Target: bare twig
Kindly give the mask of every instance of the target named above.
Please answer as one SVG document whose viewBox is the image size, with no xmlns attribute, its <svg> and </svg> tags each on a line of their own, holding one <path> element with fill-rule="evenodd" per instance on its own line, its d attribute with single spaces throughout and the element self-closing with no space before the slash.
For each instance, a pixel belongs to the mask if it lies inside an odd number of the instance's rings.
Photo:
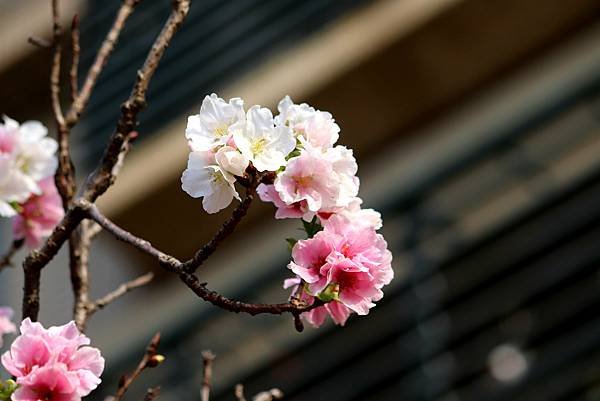
<svg viewBox="0 0 600 401">
<path fill-rule="evenodd" d="M 244 386 L 241 384 L 237 384 L 235 387 L 234 391 L 234 395 L 235 395 L 237 401 L 246 401 L 246 399 L 244 393 Z"/>
<path fill-rule="evenodd" d="M 203 375 L 201 391 L 201 401 L 209 401 L 210 392 L 212 383 L 212 364 L 216 356 L 210 351 L 202 351 L 203 365 Z"/>
<path fill-rule="evenodd" d="M 23 238 L 18 240 L 14 240 L 11 244 L 9 248 L 4 255 L 0 256 L 0 271 L 8 267 L 12 267 L 12 263 L 11 259 L 16 253 L 24 244 Z"/>
<path fill-rule="evenodd" d="M 72 21 L 71 30 L 71 56 L 72 56 L 70 72 L 71 99 L 73 103 L 76 99 L 78 94 L 78 70 L 80 55 L 80 43 L 79 22 L 79 18 L 78 14 L 75 14 Z"/>
<path fill-rule="evenodd" d="M 183 269 L 189 273 L 194 273 L 214 252 L 220 243 L 232 233 L 246 214 L 255 196 L 256 188 L 261 181 L 261 178 L 253 167 L 246 176 L 248 181 L 244 200 L 234 210 L 231 217 L 227 220 L 209 242 L 196 252 L 194 256 L 183 264 Z"/>
<path fill-rule="evenodd" d="M 136 288 L 146 285 L 151 282 L 154 276 L 153 272 L 149 272 L 137 278 L 122 284 L 118 288 L 101 298 L 87 305 L 88 316 L 101 309 L 113 302 L 122 296 Z"/>
<path fill-rule="evenodd" d="M 51 43 L 45 39 L 35 36 L 30 36 L 28 39 L 28 43 L 43 49 L 47 49 L 52 47 L 52 43 Z"/>
<path fill-rule="evenodd" d="M 130 134 L 137 124 L 137 115 L 145 106 L 145 97 L 149 83 L 170 41 L 181 25 L 189 10 L 190 0 L 172 0 L 172 11 L 161 32 L 156 39 L 142 67 L 138 72 L 137 78 L 129 98 L 123 105 L 121 115 L 115 132 L 109 141 L 103 158 L 99 166 L 86 182 L 81 195 L 69 205 L 64 217 L 48 238 L 40 250 L 32 251 L 25 260 L 23 265 L 25 277 L 23 301 L 23 317 L 29 317 L 36 321 L 39 310 L 39 285 L 40 271 L 54 256 L 83 218 L 82 203 L 93 202 L 108 189 L 114 180 L 113 169 L 119 160 L 119 156 L 130 139 Z M 87 77 L 81 92 L 68 115 L 68 126 L 74 124 L 85 107 L 97 78 L 113 47 L 125 21 L 139 0 L 125 0 L 109 34 L 98 54 L 95 62 Z M 57 0 L 52 0 L 54 5 Z"/>
<path fill-rule="evenodd" d="M 92 65 L 89 70 L 80 93 L 76 97 L 68 114 L 66 119 L 68 126 L 72 126 L 76 124 L 80 116 L 85 109 L 100 74 L 113 51 L 122 30 L 127 20 L 141 0 L 125 0 L 119 10 L 111 28 L 108 33 L 101 46 Z"/>
<path fill-rule="evenodd" d="M 145 354 L 134 371 L 130 374 L 124 374 L 120 379 L 117 391 L 112 401 L 120 401 L 129 388 L 139 375 L 146 369 L 155 367 L 164 361 L 164 357 L 156 352 L 160 341 L 160 334 L 156 333 L 148 345 Z"/>
<path fill-rule="evenodd" d="M 150 388 L 148 389 L 144 398 L 144 401 L 152 401 L 156 399 L 160 394 L 160 387 L 153 387 L 155 388 Z"/>
</svg>

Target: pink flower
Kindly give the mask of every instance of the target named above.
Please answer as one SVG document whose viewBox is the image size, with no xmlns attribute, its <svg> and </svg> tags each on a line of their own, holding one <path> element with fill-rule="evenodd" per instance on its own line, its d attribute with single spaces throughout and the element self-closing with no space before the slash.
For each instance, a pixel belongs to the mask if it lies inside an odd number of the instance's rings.
<svg viewBox="0 0 600 401">
<path fill-rule="evenodd" d="M 12 323 L 11 319 L 13 315 L 13 310 L 8 307 L 0 307 L 0 348 L 3 344 L 3 335 L 16 332 L 16 326 Z"/>
<path fill-rule="evenodd" d="M 301 150 L 300 155 L 290 159 L 284 171 L 277 176 L 274 186 L 281 200 L 287 205 L 291 205 L 305 201 L 308 211 L 315 213 L 324 210 L 347 206 L 358 193 L 358 179 L 355 175 L 357 171 L 357 166 L 351 151 L 341 146 L 329 149 L 325 152 L 306 144 L 305 148 Z"/>
<path fill-rule="evenodd" d="M 256 191 L 260 199 L 264 202 L 272 202 L 277 209 L 275 216 L 276 219 L 293 218 L 301 218 L 307 214 L 306 201 L 296 202 L 288 205 L 280 198 L 279 194 L 275 189 L 274 185 L 259 184 Z M 310 220 L 312 216 L 307 219 Z"/>
<path fill-rule="evenodd" d="M 32 195 L 25 203 L 21 204 L 19 214 L 14 217 L 12 222 L 14 239 L 25 239 L 26 245 L 32 249 L 40 245 L 42 239 L 50 234 L 54 228 L 62 218 L 64 214 L 61 199 L 56 189 L 53 177 L 48 177 L 38 183 L 42 191 L 41 195 Z"/>
<path fill-rule="evenodd" d="M 377 230 L 382 227 L 381 214 L 373 209 L 365 209 L 361 208 L 362 201 L 359 197 L 355 197 L 346 208 L 336 208 L 328 212 L 324 211 L 320 211 L 318 215 L 322 226 L 327 226 L 329 218 L 334 215 L 340 215 L 347 219 L 354 225 L 371 228 Z"/>
<path fill-rule="evenodd" d="M 21 334 L 12 344 L 10 350 L 3 354 L 1 360 L 7 371 L 16 377 L 20 388 L 13 396 L 13 400 L 17 401 L 34 400 L 42 399 L 47 400 L 78 400 L 82 397 L 87 395 L 101 383 L 100 376 L 104 368 L 104 361 L 98 349 L 88 346 L 90 342 L 89 338 L 79 332 L 74 322 L 46 329 L 39 323 L 33 322 L 28 318 L 21 323 L 20 330 Z"/>
<path fill-rule="evenodd" d="M 360 315 L 366 315 L 375 303 L 383 297 L 382 287 L 390 283 L 393 277 L 393 271 L 391 267 L 392 256 L 383 237 L 375 232 L 375 228 L 356 225 L 341 215 L 333 215 L 328 221 L 323 230 L 310 239 L 298 241 L 292 251 L 293 260 L 288 267 L 306 284 L 303 290 L 310 296 L 318 298 L 328 303 L 324 306 L 315 309 L 304 316 L 310 323 L 316 326 L 321 325 L 327 311 L 337 324 L 344 324 L 350 313 L 354 312 Z"/>
<path fill-rule="evenodd" d="M 46 365 L 35 370 L 30 374 L 19 381 L 19 387 L 13 394 L 11 398 L 14 401 L 76 401 L 81 400 L 82 395 L 78 393 L 77 389 L 78 377 L 74 372 L 70 372 L 64 364 L 60 363 L 55 363 Z"/>
</svg>

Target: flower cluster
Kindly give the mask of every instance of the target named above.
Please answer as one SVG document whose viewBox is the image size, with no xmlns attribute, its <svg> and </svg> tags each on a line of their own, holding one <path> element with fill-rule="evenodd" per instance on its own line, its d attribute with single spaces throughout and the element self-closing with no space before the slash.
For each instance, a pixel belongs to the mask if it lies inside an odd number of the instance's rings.
<svg viewBox="0 0 600 401">
<path fill-rule="evenodd" d="M 235 187 L 236 178 L 243 175 L 250 163 L 260 172 L 266 171 L 275 172 L 274 184 L 260 184 L 256 191 L 262 201 L 273 203 L 276 208 L 275 218 L 298 218 L 303 220 L 309 236 L 306 240 L 293 241 L 292 260 L 289 267 L 296 277 L 286 280 L 285 287 L 293 286 L 294 297 L 312 306 L 316 299 L 326 304 L 303 314 L 304 318 L 315 326 L 321 325 L 328 313 L 337 324 L 343 325 L 352 312 L 365 315 L 383 295 L 381 288 L 389 283 L 393 277 L 391 262 L 392 257 L 382 236 L 376 232 L 382 225 L 380 214 L 374 210 L 361 208 L 362 200 L 358 197 L 359 181 L 357 174 L 358 167 L 351 149 L 336 144 L 339 138 L 340 128 L 330 113 L 318 110 L 306 104 L 295 104 L 287 95 L 278 105 L 279 114 L 274 118 L 270 110 L 256 105 L 245 112 L 242 99 L 235 98 L 227 102 L 213 94 L 204 98 L 199 114 L 189 117 L 186 134 L 191 151 L 182 179 L 182 188 L 193 197 L 203 197 L 203 206 L 207 212 L 214 213 L 228 206 L 234 198 L 240 199 Z"/>
<path fill-rule="evenodd" d="M 0 125 L 0 216 L 13 218 L 13 230 L 15 239 L 24 239 L 29 247 L 38 246 L 42 238 L 48 235 L 63 215 L 61 200 L 56 191 L 52 177 L 57 167 L 57 159 L 56 155 L 57 143 L 54 139 L 47 137 L 47 129 L 39 121 L 30 121 L 20 124 L 5 116 L 4 123 Z"/>
<path fill-rule="evenodd" d="M 78 401 L 96 388 L 101 381 L 100 376 L 104 368 L 104 361 L 98 349 L 88 346 L 90 342 L 89 338 L 79 332 L 74 322 L 61 326 L 45 329 L 40 323 L 32 322 L 27 318 L 21 324 L 20 330 L 21 334 L 12 344 L 9 351 L 3 354 L 1 360 L 2 364 L 16 379 L 18 386 L 11 399 L 15 401 L 34 401 L 38 400 L 57 401 Z"/>
</svg>

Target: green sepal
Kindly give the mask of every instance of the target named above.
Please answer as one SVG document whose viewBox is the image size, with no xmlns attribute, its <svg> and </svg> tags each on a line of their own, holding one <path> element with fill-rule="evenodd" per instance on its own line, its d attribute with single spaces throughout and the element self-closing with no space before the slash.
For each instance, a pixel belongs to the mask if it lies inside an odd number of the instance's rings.
<svg viewBox="0 0 600 401">
<path fill-rule="evenodd" d="M 291 238 L 286 238 L 286 243 L 287 241 L 289 251 L 291 252 L 293 248 L 298 241 L 298 239 L 290 237 Z"/>
<path fill-rule="evenodd" d="M 0 400 L 2 401 L 6 401 L 10 400 L 11 397 L 14 392 L 17 388 L 18 386 L 17 384 L 14 380 L 10 379 L 3 382 L 0 382 Z"/>
<path fill-rule="evenodd" d="M 322 301 L 327 303 L 339 299 L 339 293 L 340 289 L 338 284 L 332 283 L 327 286 L 324 290 L 319 293 L 317 297 Z"/>
<path fill-rule="evenodd" d="M 318 223 L 317 216 L 314 216 L 310 223 L 305 221 L 306 220 L 301 220 L 305 231 L 307 235 L 308 239 L 314 237 L 318 232 L 323 230 L 323 227 Z"/>
</svg>

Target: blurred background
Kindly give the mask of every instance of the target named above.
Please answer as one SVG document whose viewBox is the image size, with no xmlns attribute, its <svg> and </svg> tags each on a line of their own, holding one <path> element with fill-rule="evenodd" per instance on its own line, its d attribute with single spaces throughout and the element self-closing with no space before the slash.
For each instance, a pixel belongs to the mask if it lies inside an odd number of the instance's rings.
<svg viewBox="0 0 600 401">
<path fill-rule="evenodd" d="M 119 374 L 134 368 L 153 332 L 162 331 L 165 364 L 145 374 L 127 397 L 141 400 L 147 386 L 162 385 L 162 400 L 199 399 L 202 349 L 216 352 L 214 401 L 233 400 L 233 385 L 243 381 L 249 394 L 279 386 L 291 401 L 363 401 L 600 400 L 600 151 L 600 1 L 589 0 L 194 0 L 187 22 L 170 47 L 150 87 L 149 106 L 141 116 L 140 136 L 116 185 L 101 200 L 101 208 L 119 224 L 179 258 L 186 258 L 209 239 L 228 213 L 209 215 L 180 189 L 180 176 L 188 159 L 184 133 L 187 115 L 197 113 L 203 96 L 214 91 L 224 98 L 242 96 L 247 103 L 273 107 L 286 94 L 332 113 L 343 130 L 339 142 L 355 149 L 365 204 L 383 212 L 383 232 L 394 254 L 395 281 L 385 289 L 386 296 L 366 318 L 352 318 L 344 329 L 329 325 L 296 333 L 290 317 L 233 315 L 199 301 L 175 278 L 162 273 L 151 260 L 102 233 L 92 251 L 92 292 L 96 298 L 149 269 L 158 274 L 152 285 L 129 294 L 93 317 L 88 333 L 108 360 L 103 385 L 90 399 L 101 400 L 115 390 Z M 297 234 L 298 222 L 274 220 L 272 205 L 256 203 L 240 228 L 200 270 L 201 279 L 228 296 L 245 300 L 280 302 L 289 296 L 281 287 L 289 257 L 284 238 Z M 50 37 L 50 2 L 0 0 L 0 111 L 18 120 L 40 119 L 51 125 L 48 83 L 50 52 L 27 44 L 28 36 Z M 101 155 L 138 68 L 169 11 L 169 0 L 144 0 L 132 16 L 73 137 L 79 180 L 83 179 Z M 119 6 L 119 0 L 61 1 L 65 26 L 75 12 L 81 15 L 83 77 Z M 61 253 L 43 272 L 41 321 L 59 325 L 69 320 L 72 301 L 65 255 Z M 0 302 L 19 309 L 23 277 L 18 268 L 0 274 Z M 11 239 L 6 220 L 0 228 L 0 246 L 5 250 Z"/>
</svg>

